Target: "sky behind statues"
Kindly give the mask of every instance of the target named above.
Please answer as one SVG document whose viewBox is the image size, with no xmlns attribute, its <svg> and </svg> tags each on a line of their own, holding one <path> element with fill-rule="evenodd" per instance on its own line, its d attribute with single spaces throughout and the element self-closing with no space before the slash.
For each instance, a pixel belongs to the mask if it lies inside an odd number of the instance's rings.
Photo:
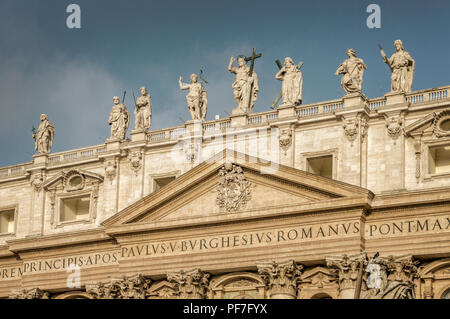
<svg viewBox="0 0 450 319">
<path fill-rule="evenodd" d="M 256 60 L 255 69 L 259 78 L 260 93 L 254 108 L 254 112 L 267 111 L 280 90 L 281 82 L 273 78 L 277 71 L 275 60 L 290 56 L 296 63 L 303 61 L 303 104 L 307 104 L 339 98 L 345 94 L 340 85 L 340 78 L 333 74 L 346 57 L 346 48 L 354 48 L 368 66 L 364 76 L 363 92 L 368 98 L 380 97 L 390 90 L 390 71 L 381 58 L 377 44 L 382 44 L 388 56 L 394 52 L 393 41 L 401 38 L 405 48 L 416 61 L 413 90 L 431 88 L 450 84 L 450 45 L 448 40 L 450 0 L 412 1 L 349 0 L 309 1 L 215 1 L 83 0 L 2 0 L 0 4 L 0 155 L 0 166 L 29 162 L 35 153 L 31 127 L 38 127 L 40 114 L 47 113 L 56 130 L 52 153 L 77 148 L 101 144 L 109 137 L 108 117 L 112 106 L 112 97 L 127 91 L 126 104 L 130 113 L 134 111 L 132 89 L 137 96 L 141 85 L 147 86 L 152 98 L 152 130 L 179 125 L 190 118 L 185 99 L 186 91 L 179 91 L 178 80 L 180 74 L 187 83 L 191 73 L 198 73 L 201 66 L 207 79 L 208 105 L 207 120 L 212 120 L 217 113 L 222 119 L 236 107 L 231 86 L 235 77 L 226 70 L 231 55 L 250 55 L 254 46 L 263 57 Z M 81 6 L 82 29 L 68 29 L 66 8 L 72 2 Z M 381 6 L 381 29 L 369 29 L 366 25 L 367 5 L 375 3 Z M 134 114 L 129 127 L 134 127 Z"/>
</svg>

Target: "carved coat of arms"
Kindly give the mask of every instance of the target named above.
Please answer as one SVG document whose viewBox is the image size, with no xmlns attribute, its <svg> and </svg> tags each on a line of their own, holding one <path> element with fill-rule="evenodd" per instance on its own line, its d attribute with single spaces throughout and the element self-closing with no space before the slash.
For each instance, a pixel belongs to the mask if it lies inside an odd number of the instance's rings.
<svg viewBox="0 0 450 319">
<path fill-rule="evenodd" d="M 252 183 L 246 180 L 242 168 L 236 165 L 227 162 L 224 167 L 219 171 L 220 181 L 217 190 L 217 195 L 216 202 L 218 206 L 228 212 L 235 212 L 249 201 L 251 197 L 251 191 Z"/>
</svg>

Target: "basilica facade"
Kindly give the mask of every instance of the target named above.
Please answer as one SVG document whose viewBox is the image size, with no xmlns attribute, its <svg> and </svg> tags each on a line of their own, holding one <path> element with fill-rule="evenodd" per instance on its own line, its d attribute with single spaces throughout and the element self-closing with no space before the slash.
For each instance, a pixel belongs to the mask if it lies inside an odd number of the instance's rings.
<svg viewBox="0 0 450 319">
<path fill-rule="evenodd" d="M 360 92 L 352 92 L 339 99 L 306 105 L 284 103 L 275 110 L 260 113 L 234 112 L 230 117 L 208 121 L 195 119 L 180 126 L 159 130 L 133 129 L 130 138 L 111 138 L 101 145 L 58 153 L 38 152 L 29 163 L 0 168 L 0 298 L 140 298 L 277 298 L 300 299 L 323 298 L 450 298 L 450 107 L 449 86 L 412 92 L 392 92 L 376 99 L 368 99 Z M 46 148 L 55 132 L 48 118 L 43 118 L 43 132 L 48 128 L 42 148 Z M 188 101 L 193 111 L 197 104 L 195 96 Z M 119 101 L 113 115 L 122 116 Z"/>
</svg>

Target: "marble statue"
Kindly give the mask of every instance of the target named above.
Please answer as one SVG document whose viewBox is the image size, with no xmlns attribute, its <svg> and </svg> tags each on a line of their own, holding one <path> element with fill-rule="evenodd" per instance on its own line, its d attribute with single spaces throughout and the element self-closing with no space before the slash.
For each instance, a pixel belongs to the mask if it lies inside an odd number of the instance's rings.
<svg viewBox="0 0 450 319">
<path fill-rule="evenodd" d="M 245 58 L 239 57 L 237 61 L 238 67 L 233 67 L 234 60 L 236 59 L 232 56 L 229 63 L 228 69 L 230 73 L 236 74 L 236 78 L 232 85 L 234 97 L 238 106 L 238 110 L 243 113 L 249 113 L 252 111 L 254 104 L 257 99 L 258 94 L 259 90 L 257 73 L 253 72 L 250 74 L 250 71 L 247 67 Z"/>
<path fill-rule="evenodd" d="M 147 88 L 144 86 L 140 88 L 141 96 L 137 98 L 135 112 L 134 111 L 135 116 L 135 130 L 140 131 L 149 129 L 151 125 L 151 101 L 150 96 L 147 91 Z"/>
<path fill-rule="evenodd" d="M 363 80 L 363 74 L 367 67 L 363 60 L 357 57 L 355 49 L 348 49 L 347 54 L 349 58 L 344 61 L 338 68 L 335 74 L 338 75 L 343 74 L 341 82 L 342 87 L 346 92 L 347 94 L 352 93 L 361 92 L 362 88 Z"/>
<path fill-rule="evenodd" d="M 298 67 L 290 57 L 286 57 L 284 60 L 284 65 L 275 76 L 275 78 L 282 81 L 282 93 L 283 103 L 279 106 L 286 106 L 290 105 L 295 106 L 302 104 L 302 89 L 303 79 L 302 74 Z"/>
<path fill-rule="evenodd" d="M 189 90 L 189 92 L 186 96 L 187 103 L 189 111 L 193 120 L 200 120 L 204 121 L 206 117 L 207 109 L 207 94 L 205 89 L 202 84 L 198 82 L 198 77 L 195 73 L 190 76 L 191 84 L 185 84 L 182 82 L 182 78 L 180 75 L 179 82 L 179 86 L 181 90 Z"/>
<path fill-rule="evenodd" d="M 111 135 L 109 140 L 125 140 L 126 131 L 128 130 L 129 122 L 129 117 L 130 119 L 129 113 L 125 105 L 120 103 L 119 97 L 113 97 L 114 106 L 113 106 L 110 114 L 108 123 L 111 125 Z"/>
<path fill-rule="evenodd" d="M 54 126 L 50 122 L 46 114 L 42 114 L 40 117 L 41 122 L 36 132 L 34 132 L 32 137 L 35 139 L 35 148 L 39 154 L 49 153 L 52 146 L 53 141 L 55 133 Z"/>
<path fill-rule="evenodd" d="M 396 51 L 389 59 L 387 57 L 380 45 L 381 54 L 385 63 L 389 66 L 392 72 L 391 79 L 391 92 L 411 92 L 414 74 L 415 62 L 410 55 L 410 54 L 403 49 L 403 45 L 401 40 L 396 40 L 394 44 Z"/>
</svg>

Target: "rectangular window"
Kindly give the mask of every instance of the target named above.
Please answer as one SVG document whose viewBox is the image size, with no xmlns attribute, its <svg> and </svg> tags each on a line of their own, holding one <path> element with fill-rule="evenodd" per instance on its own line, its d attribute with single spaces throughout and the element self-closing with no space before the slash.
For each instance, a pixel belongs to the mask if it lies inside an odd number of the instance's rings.
<svg viewBox="0 0 450 319">
<path fill-rule="evenodd" d="M 169 176 L 171 177 L 158 178 L 154 180 L 155 184 L 154 189 L 154 191 L 158 191 L 159 190 L 174 180 L 175 180 L 176 177 L 174 176 Z"/>
<path fill-rule="evenodd" d="M 333 176 L 333 157 L 332 155 L 329 155 L 325 156 L 309 158 L 307 160 L 307 171 L 314 174 L 321 176 L 326 177 L 331 179 Z"/>
<path fill-rule="evenodd" d="M 61 202 L 60 221 L 63 222 L 89 219 L 90 195 L 87 195 L 74 198 L 70 198 L 62 199 Z"/>
<path fill-rule="evenodd" d="M 11 210 L 1 211 L 0 214 L 0 234 L 4 234 L 13 233 L 15 232 L 15 211 L 16 210 L 12 209 Z"/>
<path fill-rule="evenodd" d="M 429 167 L 429 174 L 437 174 L 450 173 L 450 146 L 436 146 L 429 148 L 429 161 L 428 159 Z"/>
</svg>

